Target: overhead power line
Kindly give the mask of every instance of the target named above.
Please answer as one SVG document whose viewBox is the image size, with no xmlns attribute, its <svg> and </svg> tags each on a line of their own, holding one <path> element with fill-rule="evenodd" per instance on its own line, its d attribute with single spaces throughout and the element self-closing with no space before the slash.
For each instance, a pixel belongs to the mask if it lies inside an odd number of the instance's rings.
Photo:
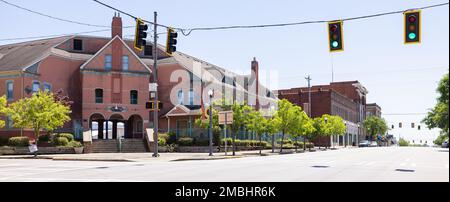
<svg viewBox="0 0 450 202">
<path fill-rule="evenodd" d="M 56 20 L 70 23 L 75 24 L 87 26 L 94 27 L 98 27 L 109 28 L 110 26 L 103 25 L 99 25 L 87 23 L 80 22 L 72 20 L 65 19 L 49 15 L 36 11 L 20 6 L 9 2 L 4 0 L 0 0 L 2 2 L 9 5 L 26 11 L 39 15 Z"/>
<path fill-rule="evenodd" d="M 311 24 L 326 23 L 337 19 L 331 20 L 324 20 L 308 21 L 288 23 L 272 24 L 250 25 L 239 25 L 227 26 L 209 27 L 187 28 L 172 28 L 181 32 L 183 35 L 188 36 L 195 31 L 210 31 L 215 30 L 238 29 L 243 29 L 262 28 L 275 27 L 296 26 L 300 25 Z M 369 15 L 340 19 L 343 21 L 348 21 L 372 18 L 389 15 L 404 13 L 405 11 L 419 9 L 423 10 L 438 7 L 449 5 L 448 1 L 447 3 L 442 3 L 418 8 L 402 10 L 387 12 Z M 136 19 L 137 17 L 131 14 L 122 11 L 109 5 L 99 1 L 100 0 L 92 0 L 95 2 L 121 13 Z M 157 26 L 168 28 L 169 26 L 157 24 Z M 143 21 L 154 25 L 155 24 L 147 20 L 143 19 Z"/>
</svg>

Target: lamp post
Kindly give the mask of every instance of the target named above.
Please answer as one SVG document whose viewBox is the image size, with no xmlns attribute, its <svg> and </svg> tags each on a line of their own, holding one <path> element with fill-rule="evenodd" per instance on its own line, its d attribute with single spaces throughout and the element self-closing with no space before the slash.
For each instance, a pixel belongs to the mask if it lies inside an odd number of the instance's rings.
<svg viewBox="0 0 450 202">
<path fill-rule="evenodd" d="M 333 145 L 333 135 L 331 135 L 330 138 L 330 150 Z M 326 125 L 328 122 L 328 118 L 326 117 L 324 119 Z"/>
<path fill-rule="evenodd" d="M 208 92 L 209 98 L 210 107 L 209 114 L 209 156 L 213 156 L 213 145 L 212 147 L 213 141 L 213 128 L 212 117 L 213 119 L 212 112 L 213 108 L 212 107 L 212 99 L 214 95 L 214 91 L 213 90 L 209 90 Z"/>
</svg>

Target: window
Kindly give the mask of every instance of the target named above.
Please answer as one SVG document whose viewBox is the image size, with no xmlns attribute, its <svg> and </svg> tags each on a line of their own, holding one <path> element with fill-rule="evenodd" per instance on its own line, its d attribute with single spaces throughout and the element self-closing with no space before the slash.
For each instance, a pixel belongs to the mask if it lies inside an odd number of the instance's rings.
<svg viewBox="0 0 450 202">
<path fill-rule="evenodd" d="M 74 39 L 73 42 L 73 49 L 78 51 L 82 51 L 83 49 L 83 41 L 79 39 Z"/>
<path fill-rule="evenodd" d="M 138 103 L 138 91 L 134 90 L 133 90 L 131 91 L 130 92 L 130 104 L 137 105 Z"/>
<path fill-rule="evenodd" d="M 32 87 L 32 91 L 33 93 L 37 93 L 40 89 L 40 82 L 38 81 L 33 81 Z"/>
<path fill-rule="evenodd" d="M 179 105 L 183 105 L 184 104 L 183 100 L 184 102 L 184 97 L 183 90 L 180 90 L 178 93 L 178 103 Z"/>
<path fill-rule="evenodd" d="M 127 56 L 123 56 L 122 59 L 122 65 L 123 71 L 128 71 L 129 67 L 129 57 Z"/>
<path fill-rule="evenodd" d="M 44 91 L 48 91 L 51 92 L 52 91 L 52 87 L 51 84 L 47 83 L 44 83 Z"/>
<path fill-rule="evenodd" d="M 144 56 L 152 56 L 153 54 L 153 47 L 150 45 L 146 45 L 144 49 Z"/>
<path fill-rule="evenodd" d="M 14 89 L 13 85 L 13 81 L 8 81 L 7 84 L 7 99 L 10 100 L 14 99 L 13 93 Z"/>
<path fill-rule="evenodd" d="M 189 103 L 192 107 L 194 104 L 194 92 L 192 88 L 189 92 Z"/>
<path fill-rule="evenodd" d="M 96 89 L 95 92 L 95 103 L 99 104 L 103 103 L 103 89 Z"/>
<path fill-rule="evenodd" d="M 105 55 L 105 65 L 104 63 L 105 67 L 105 70 L 110 71 L 112 68 L 112 55 Z"/>
</svg>

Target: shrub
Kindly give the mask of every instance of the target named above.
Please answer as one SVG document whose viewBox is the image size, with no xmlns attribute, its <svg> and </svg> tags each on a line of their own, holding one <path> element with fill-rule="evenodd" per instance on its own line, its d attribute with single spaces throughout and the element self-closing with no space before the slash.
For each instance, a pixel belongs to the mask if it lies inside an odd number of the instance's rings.
<svg viewBox="0 0 450 202">
<path fill-rule="evenodd" d="M 283 149 L 293 149 L 296 147 L 292 144 L 284 144 L 283 147 Z"/>
<path fill-rule="evenodd" d="M 55 139 L 54 137 L 53 144 L 53 145 L 58 146 L 67 146 L 69 143 L 68 139 L 65 137 L 56 137 Z"/>
<path fill-rule="evenodd" d="M 165 133 L 159 133 L 158 136 L 158 138 L 163 139 L 167 142 L 169 139 L 169 134 Z"/>
<path fill-rule="evenodd" d="M 38 139 L 39 142 L 50 142 L 51 138 L 52 137 L 48 134 L 44 135 L 40 135 Z"/>
<path fill-rule="evenodd" d="M 10 139 L 7 137 L 0 136 L 0 146 L 4 146 L 8 145 L 8 141 Z"/>
<path fill-rule="evenodd" d="M 61 134 L 57 134 L 53 137 L 56 138 L 61 137 L 65 137 L 68 141 L 69 142 L 73 141 L 74 140 L 74 136 L 72 134 L 68 133 L 59 133 Z"/>
<path fill-rule="evenodd" d="M 404 147 L 410 146 L 409 145 L 409 141 L 404 140 L 406 139 L 400 138 L 399 143 L 398 141 L 399 145 L 399 146 Z"/>
<path fill-rule="evenodd" d="M 18 147 L 25 147 L 29 146 L 29 138 L 27 137 L 11 137 L 10 139 L 9 137 L 8 144 L 9 146 Z"/>
<path fill-rule="evenodd" d="M 179 146 L 192 146 L 194 141 L 194 139 L 189 137 L 183 137 L 179 139 L 178 140 L 177 142 Z"/>
<path fill-rule="evenodd" d="M 299 147 L 297 148 L 303 148 L 304 146 L 304 142 L 297 142 L 292 145 Z M 310 142 L 306 142 L 306 148 L 310 149 L 308 148 L 314 148 L 314 144 Z"/>
<path fill-rule="evenodd" d="M 193 142 L 193 146 L 209 146 L 209 139 L 205 139 L 199 140 L 195 138 L 194 138 Z"/>
<path fill-rule="evenodd" d="M 166 138 L 164 137 L 158 137 L 158 146 L 166 146 L 167 145 Z"/>
<path fill-rule="evenodd" d="M 68 143 L 67 145 L 68 147 L 79 148 L 84 146 L 80 143 L 81 142 L 76 141 L 72 141 Z"/>
<path fill-rule="evenodd" d="M 172 132 L 169 132 L 168 134 L 169 138 L 166 140 L 167 144 L 175 144 L 177 141 L 177 137 L 176 133 Z"/>
</svg>

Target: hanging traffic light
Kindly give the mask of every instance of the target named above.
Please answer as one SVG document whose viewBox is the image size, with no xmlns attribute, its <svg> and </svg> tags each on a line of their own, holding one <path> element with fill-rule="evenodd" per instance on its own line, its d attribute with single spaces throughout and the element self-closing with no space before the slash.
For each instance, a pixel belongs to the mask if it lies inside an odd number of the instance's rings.
<svg viewBox="0 0 450 202">
<path fill-rule="evenodd" d="M 415 123 L 411 123 L 411 127 L 414 128 L 415 128 Z"/>
<path fill-rule="evenodd" d="M 402 128 L 402 123 L 399 123 L 399 128 Z"/>
<path fill-rule="evenodd" d="M 170 55 L 172 55 L 173 52 L 176 52 L 177 39 L 178 35 L 173 28 L 168 28 L 167 40 L 166 45 L 166 53 Z"/>
<path fill-rule="evenodd" d="M 146 102 L 146 109 L 149 109 L 150 111 L 154 111 L 155 109 L 154 101 L 149 101 L 151 102 Z M 163 108 L 163 104 L 159 101 L 158 102 L 158 111 L 159 111 Z"/>
<path fill-rule="evenodd" d="M 404 22 L 405 28 L 404 26 L 405 32 L 404 31 L 405 34 L 404 38 L 405 40 L 405 44 L 421 43 L 421 11 L 419 10 L 414 10 L 412 11 L 406 11 L 404 14 Z"/>
<path fill-rule="evenodd" d="M 343 21 L 334 21 L 328 23 L 329 41 L 329 48 L 330 52 L 344 51 L 343 36 Z"/>
<path fill-rule="evenodd" d="M 421 130 L 421 126 L 419 124 L 418 129 L 419 130 Z"/>
<path fill-rule="evenodd" d="M 134 48 L 139 51 L 142 51 L 142 47 L 146 46 L 146 42 L 148 26 L 144 22 L 144 21 L 139 18 L 137 18 L 136 21 L 136 26 L 134 44 Z"/>
</svg>

